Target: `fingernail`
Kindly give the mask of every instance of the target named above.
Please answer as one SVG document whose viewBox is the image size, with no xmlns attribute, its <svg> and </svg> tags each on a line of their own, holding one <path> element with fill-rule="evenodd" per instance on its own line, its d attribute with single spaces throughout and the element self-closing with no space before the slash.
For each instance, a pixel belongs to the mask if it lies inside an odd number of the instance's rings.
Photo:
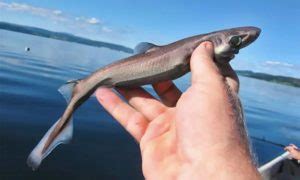
<svg viewBox="0 0 300 180">
<path fill-rule="evenodd" d="M 204 41 L 204 46 L 205 48 L 210 50 L 211 48 L 212 50 L 212 43 L 208 41 L 206 41 L 205 43 Z"/>
<path fill-rule="evenodd" d="M 107 90 L 108 92 L 108 89 L 104 87 L 99 87 L 96 91 L 100 94 L 104 92 L 104 94 Z"/>
<path fill-rule="evenodd" d="M 96 95 L 98 98 L 98 99 L 102 101 L 106 99 L 107 93 L 110 91 L 108 90 L 110 89 L 101 87 L 96 90 Z"/>
</svg>

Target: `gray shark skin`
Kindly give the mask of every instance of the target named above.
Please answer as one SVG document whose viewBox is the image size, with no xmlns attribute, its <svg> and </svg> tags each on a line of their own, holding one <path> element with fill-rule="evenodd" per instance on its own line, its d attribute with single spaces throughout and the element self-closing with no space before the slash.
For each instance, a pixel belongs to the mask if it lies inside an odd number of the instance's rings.
<svg viewBox="0 0 300 180">
<path fill-rule="evenodd" d="M 189 61 L 192 53 L 201 42 L 208 41 L 212 42 L 214 46 L 214 60 L 221 64 L 229 62 L 240 49 L 247 46 L 256 40 L 259 35 L 261 30 L 255 27 L 241 27 L 218 31 L 186 38 L 164 46 L 157 46 L 149 43 L 145 43 L 137 47 L 140 53 L 123 59 L 99 69 L 90 75 L 83 79 L 70 82 L 67 84 L 73 87 L 71 96 L 67 107 L 60 119 L 54 124 L 31 153 L 27 160 L 27 164 L 34 169 L 38 168 L 44 158 L 59 144 L 68 142 L 72 137 L 72 114 L 79 106 L 91 96 L 98 87 L 128 87 L 139 86 L 147 84 L 151 84 L 167 80 L 173 80 L 185 74 L 190 71 Z"/>
</svg>

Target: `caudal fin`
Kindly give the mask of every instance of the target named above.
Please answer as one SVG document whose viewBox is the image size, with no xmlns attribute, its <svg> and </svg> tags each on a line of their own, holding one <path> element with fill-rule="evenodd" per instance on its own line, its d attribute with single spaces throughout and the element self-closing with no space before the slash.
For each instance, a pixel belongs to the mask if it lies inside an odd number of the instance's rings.
<svg viewBox="0 0 300 180">
<path fill-rule="evenodd" d="M 73 120 L 71 119 L 68 123 L 67 125 L 55 139 L 46 150 L 43 151 L 45 145 L 52 131 L 53 131 L 60 119 L 47 131 L 47 132 L 38 144 L 33 150 L 30 154 L 27 160 L 27 164 L 34 170 L 36 170 L 40 165 L 43 159 L 49 155 L 55 147 L 59 145 L 60 144 L 64 144 L 70 142 L 71 138 L 72 140 L 73 130 Z"/>
<path fill-rule="evenodd" d="M 50 135 L 54 130 L 60 119 L 50 128 L 38 144 L 32 151 L 29 156 L 27 160 L 27 164 L 34 170 L 36 170 L 40 165 L 43 159 L 49 155 L 55 147 L 59 145 L 60 144 L 65 144 L 71 141 L 73 134 L 73 121 L 72 117 L 70 117 L 68 122 L 47 148 L 48 149 L 44 149 L 45 146 L 47 141 L 50 136 Z M 68 82 L 68 83 L 59 88 L 59 91 L 64 97 L 68 104 L 69 103 L 71 98 L 72 92 L 74 87 L 77 83 L 77 81 L 71 81 L 73 82 Z"/>
</svg>

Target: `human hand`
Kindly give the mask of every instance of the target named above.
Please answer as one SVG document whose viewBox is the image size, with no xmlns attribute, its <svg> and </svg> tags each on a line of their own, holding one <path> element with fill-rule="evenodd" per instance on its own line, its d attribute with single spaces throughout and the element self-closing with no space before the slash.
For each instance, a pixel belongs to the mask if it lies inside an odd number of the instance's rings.
<svg viewBox="0 0 300 180">
<path fill-rule="evenodd" d="M 213 48 L 211 43 L 205 42 L 196 49 L 192 55 L 190 63 L 192 76 L 191 86 L 182 94 L 175 85 L 170 81 L 159 83 L 152 86 L 159 96 L 161 100 L 156 99 L 142 88 L 131 88 L 131 89 L 119 88 L 115 89 L 129 102 L 125 102 L 110 89 L 104 88 L 99 88 L 96 92 L 96 97 L 106 110 L 140 143 L 143 173 L 146 179 L 257 179 L 259 176 L 257 171 L 252 162 L 249 151 L 240 104 L 237 95 L 239 83 L 236 75 L 229 64 L 223 64 L 220 70 L 213 61 Z"/>
<path fill-rule="evenodd" d="M 284 148 L 284 149 L 290 153 L 291 157 L 297 160 L 300 160 L 300 150 L 296 145 L 292 144 L 290 144 L 290 145 Z"/>
</svg>

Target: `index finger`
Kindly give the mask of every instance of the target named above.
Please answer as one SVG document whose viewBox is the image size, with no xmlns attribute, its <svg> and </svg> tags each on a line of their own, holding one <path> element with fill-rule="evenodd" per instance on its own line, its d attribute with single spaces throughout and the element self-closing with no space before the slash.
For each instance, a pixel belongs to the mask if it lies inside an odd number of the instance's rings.
<svg viewBox="0 0 300 180">
<path fill-rule="evenodd" d="M 143 135 L 147 127 L 149 122 L 148 121 L 143 115 L 125 102 L 110 89 L 106 88 L 98 88 L 96 91 L 96 97 L 101 104 L 129 133 L 139 142 Z"/>
</svg>

